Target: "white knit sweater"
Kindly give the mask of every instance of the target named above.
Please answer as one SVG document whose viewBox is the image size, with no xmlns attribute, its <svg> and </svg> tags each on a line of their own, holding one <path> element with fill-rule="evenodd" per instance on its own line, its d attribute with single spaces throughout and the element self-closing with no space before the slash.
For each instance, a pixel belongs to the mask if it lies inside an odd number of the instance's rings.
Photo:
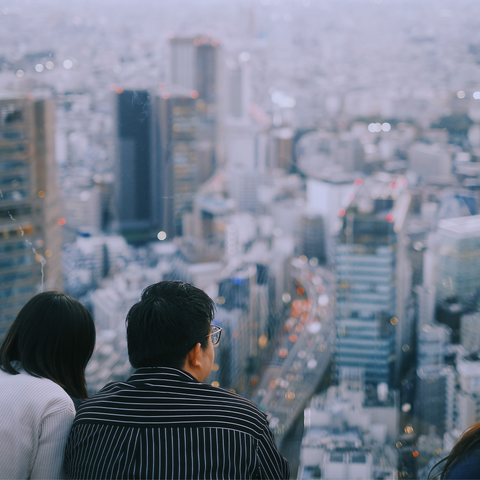
<svg viewBox="0 0 480 480">
<path fill-rule="evenodd" d="M 58 385 L 47 379 L 34 377 L 22 371 L 19 375 L 11 375 L 0 370 L 0 479 L 52 479 L 63 478 L 63 460 L 65 444 L 75 415 L 75 409 L 72 401 L 66 392 Z"/>
</svg>

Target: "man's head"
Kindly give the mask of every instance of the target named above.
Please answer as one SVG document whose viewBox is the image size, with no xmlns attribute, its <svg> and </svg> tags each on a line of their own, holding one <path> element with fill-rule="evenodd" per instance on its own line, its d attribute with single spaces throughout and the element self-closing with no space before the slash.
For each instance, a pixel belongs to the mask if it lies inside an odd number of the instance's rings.
<svg viewBox="0 0 480 480">
<path fill-rule="evenodd" d="M 210 349 L 213 350 L 209 336 L 215 308 L 213 301 L 201 290 L 187 283 L 172 281 L 164 281 L 149 286 L 142 293 L 141 300 L 132 307 L 128 313 L 126 319 L 128 351 L 130 362 L 134 368 L 144 367 L 167 366 L 188 370 L 188 363 L 191 354 L 210 355 Z"/>
</svg>

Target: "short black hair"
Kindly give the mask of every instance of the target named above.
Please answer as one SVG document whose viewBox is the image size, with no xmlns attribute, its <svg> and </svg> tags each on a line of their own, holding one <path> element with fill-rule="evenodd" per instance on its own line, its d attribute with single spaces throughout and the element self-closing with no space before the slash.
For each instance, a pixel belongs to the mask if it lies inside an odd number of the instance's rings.
<svg viewBox="0 0 480 480">
<path fill-rule="evenodd" d="M 94 350 L 96 337 L 95 326 L 92 316 L 86 307 L 76 300 L 62 293 L 55 291 L 47 291 L 36 295 L 25 304 L 12 324 L 0 349 L 0 369 L 14 375 L 20 373 L 16 368 L 21 368 L 33 376 L 50 379 L 65 389 L 68 394 L 75 398 L 84 399 L 88 396 L 86 387 L 85 368 Z"/>
<path fill-rule="evenodd" d="M 180 369 L 184 366 L 187 353 L 199 342 L 204 350 L 208 344 L 208 338 L 214 314 L 215 304 L 206 293 L 190 284 L 177 281 L 163 281 L 149 286 L 142 292 L 141 300 L 132 307 L 126 317 L 128 353 L 130 362 L 133 368 L 163 366 L 168 366 Z"/>
</svg>

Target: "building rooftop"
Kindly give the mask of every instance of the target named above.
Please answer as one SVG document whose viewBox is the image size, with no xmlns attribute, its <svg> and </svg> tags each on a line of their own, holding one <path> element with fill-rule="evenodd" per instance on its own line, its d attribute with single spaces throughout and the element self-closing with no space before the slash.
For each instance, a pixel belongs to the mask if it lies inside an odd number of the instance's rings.
<svg viewBox="0 0 480 480">
<path fill-rule="evenodd" d="M 440 220 L 438 224 L 438 230 L 443 234 L 457 238 L 465 238 L 480 237 L 480 215 L 476 215 L 472 216 L 467 216 Z"/>
</svg>

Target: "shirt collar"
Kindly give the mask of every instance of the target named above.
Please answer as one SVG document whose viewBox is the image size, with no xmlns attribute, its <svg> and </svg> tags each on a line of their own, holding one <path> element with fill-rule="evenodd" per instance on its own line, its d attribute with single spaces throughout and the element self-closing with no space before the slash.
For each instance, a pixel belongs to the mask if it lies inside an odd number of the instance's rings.
<svg viewBox="0 0 480 480">
<path fill-rule="evenodd" d="M 197 383 L 201 383 L 197 379 L 190 374 L 182 370 L 176 368 L 170 367 L 141 367 L 136 370 L 128 380 L 129 381 L 140 381 L 144 378 L 155 378 L 159 380 L 165 379 L 166 380 L 177 380 Z"/>
</svg>

